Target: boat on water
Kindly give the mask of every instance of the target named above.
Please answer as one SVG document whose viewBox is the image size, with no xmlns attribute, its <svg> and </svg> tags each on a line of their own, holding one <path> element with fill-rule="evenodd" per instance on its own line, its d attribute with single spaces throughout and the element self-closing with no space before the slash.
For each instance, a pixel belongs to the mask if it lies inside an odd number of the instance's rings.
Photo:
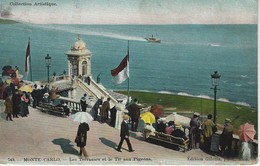
<svg viewBox="0 0 260 166">
<path fill-rule="evenodd" d="M 161 39 L 153 37 L 153 34 L 152 37 L 146 38 L 145 39 L 149 42 L 157 43 L 161 43 Z"/>
<path fill-rule="evenodd" d="M 218 47 L 221 45 L 218 43 L 208 43 L 209 46 Z"/>
</svg>

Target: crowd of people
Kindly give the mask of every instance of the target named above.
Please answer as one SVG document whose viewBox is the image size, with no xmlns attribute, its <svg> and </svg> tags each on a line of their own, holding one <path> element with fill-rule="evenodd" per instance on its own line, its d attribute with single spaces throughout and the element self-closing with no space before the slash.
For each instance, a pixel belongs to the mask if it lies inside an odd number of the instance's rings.
<svg viewBox="0 0 260 166">
<path fill-rule="evenodd" d="M 213 134 L 217 132 L 217 128 L 216 124 L 213 123 L 211 114 L 208 114 L 207 119 L 201 123 L 200 118 L 200 114 L 195 112 L 190 120 L 189 125 L 190 126 L 185 126 L 185 128 L 189 129 L 187 134 L 185 131 L 183 127 L 180 123 L 171 120 L 167 122 L 165 118 L 157 118 L 156 122 L 152 124 L 146 124 L 145 129 L 146 129 L 153 132 L 149 134 L 151 134 L 155 131 L 166 134 L 171 135 L 175 137 L 182 138 L 185 140 L 189 140 L 189 149 L 197 149 L 199 148 L 203 150 L 208 153 L 212 153 L 212 146 L 211 146 Z M 230 119 L 226 118 L 224 122 L 223 129 L 219 136 L 219 153 L 221 156 L 230 157 L 233 155 L 232 152 L 232 145 L 234 128 Z"/>
<path fill-rule="evenodd" d="M 46 90 L 44 88 L 42 89 L 36 89 L 36 88 L 31 92 L 21 91 L 19 90 L 19 86 L 13 86 L 13 89 L 8 87 L 12 87 L 12 83 L 9 84 L 6 84 L 6 86 L 3 92 L 2 91 L 1 99 L 5 100 L 5 112 L 7 115 L 6 120 L 14 121 L 13 120 L 13 118 L 26 117 L 28 116 L 29 112 L 28 106 L 32 103 L 32 105 L 35 109 L 37 105 L 38 106 L 39 106 L 39 102 L 42 102 L 43 101 L 43 97 L 42 97 Z"/>
<path fill-rule="evenodd" d="M 211 114 L 208 115 L 206 120 L 202 122 L 200 120 L 200 114 L 195 112 L 190 120 L 189 127 L 187 127 L 189 132 L 186 133 L 182 125 L 179 123 L 172 120 L 166 122 L 166 118 L 156 117 L 156 122 L 152 124 L 146 124 L 145 127 L 151 130 L 171 135 L 175 137 L 182 138 L 185 140 L 190 140 L 189 149 L 196 149 L 200 148 L 206 152 L 211 153 L 211 142 L 213 134 L 217 131 L 217 126 L 213 123 Z M 131 131 L 137 132 L 138 126 L 140 119 L 140 112 L 141 108 L 138 104 L 138 100 L 134 99 L 133 101 L 126 105 L 122 105 L 122 100 L 118 100 L 118 103 L 114 107 L 110 108 L 110 98 L 107 98 L 105 102 L 103 97 L 98 99 L 92 108 L 93 112 L 92 113 L 95 120 L 101 123 L 109 122 L 110 121 L 109 125 L 118 129 L 121 129 L 121 122 L 125 120 L 122 118 L 126 115 L 129 116 L 129 123 L 131 127 Z M 234 130 L 230 119 L 226 119 L 224 125 L 223 131 L 220 135 L 220 143 L 219 141 L 220 155 L 228 157 L 231 152 L 231 148 L 233 139 L 233 132 Z M 156 105 L 150 109 L 160 109 L 155 107 Z M 110 119 L 109 116 L 109 111 L 110 113 Z M 128 147 L 131 149 L 131 146 Z"/>
<path fill-rule="evenodd" d="M 29 111 L 28 106 L 32 103 L 33 108 L 36 108 L 40 102 L 52 103 L 55 104 L 57 98 L 58 88 L 53 85 L 50 91 L 48 86 L 43 86 L 34 85 L 31 93 L 19 90 L 20 86 L 25 85 L 23 82 L 14 82 L 12 78 L 11 81 L 0 82 L 0 99 L 4 99 L 6 118 L 7 121 L 13 121 L 14 118 L 25 117 L 29 116 Z M 137 133 L 139 124 L 141 108 L 136 98 L 126 105 L 123 104 L 123 100 L 118 99 L 118 100 L 115 106 L 111 108 L 109 96 L 106 100 L 102 97 L 96 101 L 96 102 L 92 108 L 92 115 L 95 121 L 99 121 L 101 123 L 105 123 L 109 122 L 109 125 L 120 130 L 120 136 L 121 138 L 118 146 L 116 150 L 120 152 L 121 147 L 124 141 L 126 141 L 130 152 L 134 151 L 130 142 L 129 137 L 128 124 L 132 125 L 131 126 L 130 130 Z M 165 118 L 156 117 L 156 122 L 152 124 L 146 124 L 146 127 L 153 131 L 161 132 L 176 137 L 182 138 L 185 140 L 189 139 L 189 149 L 195 149 L 200 148 L 207 152 L 211 151 L 212 136 L 217 130 L 216 124 L 213 123 L 211 114 L 207 115 L 207 120 L 200 122 L 200 114 L 194 113 L 189 124 L 189 134 L 185 133 L 181 124 L 172 120 L 167 122 Z M 234 128 L 233 128 L 231 119 L 225 119 L 223 131 L 220 136 L 219 147 L 220 145 L 220 154 L 227 157 L 231 154 Z M 78 131 L 77 136 L 82 136 L 85 141 L 76 144 L 80 147 L 80 154 L 88 155 L 83 147 L 86 145 L 87 134 L 85 134 L 89 129 L 88 124 L 80 124 Z M 85 93 L 80 100 L 81 108 L 82 112 L 86 112 L 89 105 L 89 98 Z M 66 115 L 69 116 L 70 110 L 66 102 L 62 102 L 62 103 L 57 104 L 62 107 Z M 151 108 L 151 112 L 155 109 L 160 109 L 155 105 Z M 16 78 L 16 73 L 11 76 Z"/>
<path fill-rule="evenodd" d="M 138 101 L 136 98 L 131 102 L 126 105 L 123 104 L 123 100 L 122 99 L 118 99 L 116 105 L 111 108 L 110 104 L 110 100 L 112 100 L 108 97 L 105 102 L 103 97 L 102 97 L 98 99 L 97 100 L 92 108 L 92 115 L 95 121 L 99 121 L 101 123 L 109 123 L 109 125 L 115 128 L 120 129 L 121 127 L 121 123 L 123 120 L 123 116 L 127 114 L 129 116 L 129 120 L 131 124 L 131 131 L 137 132 L 139 121 L 141 106 L 138 105 Z M 83 100 L 81 100 L 81 106 L 83 109 L 84 105 L 84 104 Z"/>
<path fill-rule="evenodd" d="M 96 101 L 92 108 L 92 112 L 91 113 L 95 121 L 99 121 L 101 124 L 104 123 L 108 122 L 108 118 L 110 121 L 109 125 L 115 128 L 120 129 L 120 141 L 117 147 L 114 148 L 119 152 L 122 152 L 121 149 L 123 143 L 125 140 L 128 146 L 129 152 L 134 152 L 134 151 L 130 142 L 129 135 L 129 130 L 128 126 L 130 117 L 128 114 L 132 111 L 132 106 L 138 102 L 135 98 L 134 102 L 129 105 L 130 107 L 126 107 L 121 103 L 124 101 L 119 99 L 115 106 L 111 108 L 110 107 L 110 100 L 112 100 L 108 97 L 105 102 L 103 97 L 102 97 Z M 82 153 L 84 157 L 88 157 L 87 151 L 85 149 L 87 138 L 87 133 L 89 130 L 89 125 L 85 122 L 84 122 L 79 125 L 75 141 L 78 147 L 80 147 L 80 152 L 79 154 L 81 157 Z M 86 112 L 86 107 L 88 107 L 88 100 L 87 94 L 84 94 L 82 98 L 80 100 L 81 108 L 83 112 Z M 133 131 L 137 131 L 137 129 L 138 125 L 135 125 L 135 128 L 132 128 Z M 137 107 L 139 108 L 133 111 L 138 111 L 140 115 L 140 107 Z M 110 112 L 110 117 L 109 115 Z"/>
</svg>

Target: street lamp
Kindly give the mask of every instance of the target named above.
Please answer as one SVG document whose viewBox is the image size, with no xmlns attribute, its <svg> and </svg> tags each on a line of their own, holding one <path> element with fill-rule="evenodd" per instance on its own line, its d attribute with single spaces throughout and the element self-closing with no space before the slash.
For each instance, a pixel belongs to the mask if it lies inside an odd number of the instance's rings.
<svg viewBox="0 0 260 166">
<path fill-rule="evenodd" d="M 217 88 L 219 82 L 219 80 L 221 76 L 221 75 L 217 73 L 219 72 L 215 71 L 214 74 L 211 74 L 213 88 L 210 89 L 214 89 L 214 124 L 216 124 L 216 96 L 217 90 L 220 90 L 218 89 Z"/>
<path fill-rule="evenodd" d="M 47 73 L 48 85 L 50 83 L 49 76 L 49 71 L 51 64 L 51 58 L 48 53 L 46 57 L 45 56 L 45 61 L 47 69 Z"/>
</svg>

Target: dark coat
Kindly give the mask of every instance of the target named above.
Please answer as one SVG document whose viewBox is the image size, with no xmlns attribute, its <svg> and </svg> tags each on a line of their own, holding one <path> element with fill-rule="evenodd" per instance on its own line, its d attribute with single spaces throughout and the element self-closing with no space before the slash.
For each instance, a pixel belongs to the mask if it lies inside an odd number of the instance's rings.
<svg viewBox="0 0 260 166">
<path fill-rule="evenodd" d="M 14 114 L 18 114 L 20 110 L 21 96 L 20 94 L 16 93 L 15 93 L 12 98 L 13 106 L 13 112 Z"/>
<path fill-rule="evenodd" d="M 222 134 L 220 136 L 220 146 L 224 147 L 228 146 L 232 146 L 233 136 L 233 126 L 230 124 L 226 125 L 225 124 Z"/>
<path fill-rule="evenodd" d="M 156 131 L 165 133 L 166 124 L 162 123 L 157 123 Z"/>
<path fill-rule="evenodd" d="M 94 107 L 93 105 L 94 110 L 98 110 L 99 106 L 102 105 L 103 102 L 102 99 L 98 99 L 94 105 Z"/>
<path fill-rule="evenodd" d="M 13 105 L 12 100 L 8 97 L 6 98 L 4 103 L 6 107 L 5 108 L 5 113 L 9 114 L 13 112 Z"/>
<path fill-rule="evenodd" d="M 32 98 L 35 99 L 37 98 L 38 94 L 38 90 L 37 89 L 33 89 L 33 91 L 31 93 Z"/>
<path fill-rule="evenodd" d="M 179 137 L 185 139 L 186 141 L 187 138 L 184 132 L 185 131 L 179 130 L 181 129 L 177 129 L 175 130 L 170 134 L 175 137 Z"/>
<path fill-rule="evenodd" d="M 77 135 L 77 137 L 81 138 L 79 140 L 81 141 L 76 142 L 78 147 L 82 147 L 86 146 L 87 135 L 87 131 L 89 131 L 89 125 L 86 123 L 81 123 L 78 128 Z"/>
<path fill-rule="evenodd" d="M 110 108 L 110 104 L 109 101 L 105 101 L 102 106 L 101 108 L 100 115 L 101 117 L 108 118 L 108 112 Z"/>
<path fill-rule="evenodd" d="M 130 116 L 132 120 L 138 120 L 140 116 L 140 108 L 136 103 L 132 103 L 132 104 L 127 107 L 127 108 L 129 112 L 129 116 Z"/>
<path fill-rule="evenodd" d="M 82 97 L 80 100 L 80 104 L 81 104 L 82 111 L 86 112 L 87 104 L 86 99 L 87 101 L 86 97 Z"/>
<path fill-rule="evenodd" d="M 125 138 L 125 136 L 129 136 L 129 129 L 128 124 L 124 121 L 122 121 L 121 126 L 120 137 Z"/>
</svg>

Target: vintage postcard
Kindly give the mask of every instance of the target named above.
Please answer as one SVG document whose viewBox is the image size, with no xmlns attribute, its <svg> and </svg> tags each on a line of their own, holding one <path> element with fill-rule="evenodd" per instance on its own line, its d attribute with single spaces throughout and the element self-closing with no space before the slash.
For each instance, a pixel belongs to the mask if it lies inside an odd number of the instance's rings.
<svg viewBox="0 0 260 166">
<path fill-rule="evenodd" d="M 258 0 L 88 0 L 0 0 L 0 66 L 1 70 L 0 83 L 0 165 L 30 165 L 142 165 L 254 165 L 258 163 L 258 83 L 257 76 Z"/>
</svg>

